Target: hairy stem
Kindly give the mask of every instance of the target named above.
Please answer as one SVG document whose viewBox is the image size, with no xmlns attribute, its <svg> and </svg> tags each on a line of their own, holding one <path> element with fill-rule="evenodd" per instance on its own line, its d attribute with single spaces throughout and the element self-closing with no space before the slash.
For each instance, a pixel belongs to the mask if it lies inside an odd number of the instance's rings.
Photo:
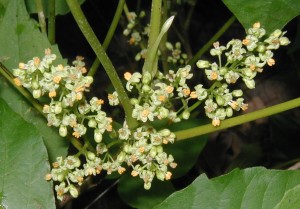
<svg viewBox="0 0 300 209">
<path fill-rule="evenodd" d="M 129 101 L 129 98 L 115 69 L 111 61 L 107 55 L 104 49 L 97 38 L 89 24 L 83 12 L 80 7 L 79 3 L 75 0 L 66 0 L 71 12 L 79 27 L 83 34 L 97 56 L 106 72 L 110 79 L 117 93 L 118 93 L 119 99 L 124 109 L 127 123 L 129 128 L 133 128 L 137 126 L 137 122 L 132 116 L 132 107 Z"/>
<path fill-rule="evenodd" d="M 236 19 L 235 16 L 232 16 L 231 18 L 227 20 L 227 21 L 207 43 L 199 50 L 193 58 L 189 60 L 188 64 L 191 65 L 195 63 L 211 46 L 214 42 L 218 40 L 224 33 L 232 24 L 235 20 Z"/>
<path fill-rule="evenodd" d="M 182 140 L 202 135 L 210 133 L 228 128 L 242 124 L 248 122 L 273 115 L 292 109 L 300 106 L 300 98 L 297 98 L 286 102 L 256 111 L 222 121 L 220 126 L 219 127 L 215 127 L 210 124 L 204 125 L 197 127 L 184 130 L 175 132 L 176 138 L 178 140 Z"/>
<path fill-rule="evenodd" d="M 108 47 L 109 43 L 110 43 L 112 38 L 114 34 L 118 24 L 124 7 L 125 1 L 126 0 L 119 0 L 119 2 L 113 19 L 109 29 L 103 43 L 103 47 L 105 51 Z M 100 60 L 97 58 L 96 58 L 91 67 L 88 73 L 89 76 L 93 76 L 98 68 L 100 64 Z"/>
<path fill-rule="evenodd" d="M 55 22 L 56 18 L 55 13 L 55 0 L 49 0 L 49 4 L 48 2 L 49 8 L 48 6 L 49 10 L 48 27 L 48 39 L 49 41 L 52 45 L 55 44 L 56 40 L 55 42 Z"/>
</svg>

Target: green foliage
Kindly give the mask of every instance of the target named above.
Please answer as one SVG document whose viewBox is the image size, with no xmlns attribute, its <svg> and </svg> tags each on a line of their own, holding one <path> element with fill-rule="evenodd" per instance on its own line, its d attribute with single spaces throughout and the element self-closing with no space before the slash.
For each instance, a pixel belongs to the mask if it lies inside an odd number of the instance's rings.
<svg viewBox="0 0 300 209">
<path fill-rule="evenodd" d="M 287 23 L 300 14 L 300 1 L 296 0 L 263 0 L 265 1 L 257 0 L 222 0 L 225 4 L 237 18 L 245 28 L 250 28 L 254 22 L 260 22 L 265 29 L 269 32 L 273 31 L 276 29 L 282 29 Z"/>
<path fill-rule="evenodd" d="M 176 192 L 169 197 L 162 203 L 154 208 L 159 209 L 196 208 L 194 209 L 219 208 L 272 208 L 276 206 L 279 208 L 293 208 L 289 206 L 292 202 L 298 201 L 299 196 L 300 171 L 290 171 L 268 170 L 264 168 L 258 167 L 242 170 L 236 169 L 226 175 L 214 178 L 210 180 L 204 175 L 199 176 L 191 185 L 180 191 Z"/>
<path fill-rule="evenodd" d="M 69 9 L 69 8 L 65 0 L 56 0 L 55 3 L 55 15 L 64 15 L 71 11 Z M 37 13 L 36 4 L 36 0 L 25 0 L 26 6 L 28 10 L 29 13 Z M 50 16 L 49 15 L 49 0 L 42 0 L 44 12 L 46 17 Z M 84 0 L 78 0 L 79 5 L 80 4 L 82 4 L 86 1 Z"/>
<path fill-rule="evenodd" d="M 17 67 L 19 62 L 24 62 L 36 56 L 43 56 L 44 50 L 47 48 L 51 48 L 53 52 L 57 53 L 59 60 L 57 61 L 63 64 L 67 61 L 63 61 L 58 50 L 57 46 L 51 46 L 46 36 L 46 35 L 40 33 L 38 27 L 37 22 L 30 18 L 26 10 L 24 1 L 20 0 L 12 0 L 8 3 L 5 14 L 3 18 L 0 23 L 0 44 L 1 46 L 0 57 L 6 57 L 10 58 L 3 62 L 7 68 L 11 70 Z"/>
<path fill-rule="evenodd" d="M 0 163 L 0 174 L 1 202 L 0 204 L 5 208 L 26 208 L 30 209 L 39 208 L 46 208 L 48 209 L 55 208 L 54 199 L 51 182 L 46 182 L 44 179 L 45 174 L 49 171 L 49 166 L 47 152 L 41 136 L 32 124 L 25 121 L 8 106 L 3 99 L 0 99 Z"/>
</svg>

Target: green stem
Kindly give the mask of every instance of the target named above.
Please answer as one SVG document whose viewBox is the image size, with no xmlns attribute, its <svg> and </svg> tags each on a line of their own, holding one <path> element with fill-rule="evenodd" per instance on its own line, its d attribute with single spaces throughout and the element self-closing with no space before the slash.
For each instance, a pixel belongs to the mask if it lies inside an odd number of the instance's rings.
<svg viewBox="0 0 300 209">
<path fill-rule="evenodd" d="M 124 109 L 127 123 L 129 128 L 134 128 L 137 126 L 137 122 L 132 116 L 132 107 L 129 101 L 129 98 L 115 69 L 111 61 L 107 55 L 104 49 L 97 38 L 89 24 L 77 0 L 66 0 L 71 12 L 79 27 L 83 34 L 97 56 L 106 72 L 110 79 L 117 93 L 118 93 L 119 99 Z"/>
<path fill-rule="evenodd" d="M 148 47 L 146 55 L 145 62 L 143 68 L 143 73 L 148 72 L 152 75 L 154 75 L 157 70 L 158 59 L 157 58 L 156 53 L 153 52 L 153 50 L 158 50 L 153 47 L 159 35 L 160 30 L 161 18 L 161 10 L 162 0 L 152 0 L 151 16 L 150 21 L 150 29 L 148 43 Z"/>
<path fill-rule="evenodd" d="M 120 17 L 121 17 L 125 2 L 125 0 L 119 0 L 119 2 L 113 19 L 111 24 L 104 41 L 103 43 L 103 47 L 105 51 L 108 47 L 109 43 L 110 43 L 112 38 L 114 34 L 120 19 Z M 94 76 L 94 75 L 100 64 L 100 60 L 97 58 L 96 58 L 91 67 L 88 73 L 88 76 Z"/>
<path fill-rule="evenodd" d="M 169 72 L 169 68 L 167 60 L 168 56 L 166 45 L 167 39 L 167 35 L 166 35 L 162 38 L 160 47 L 162 59 L 162 65 L 164 74 L 167 74 Z M 162 18 L 162 22 L 165 22 L 167 20 L 168 10 L 168 4 L 167 0 L 163 0 L 163 9 Z"/>
<path fill-rule="evenodd" d="M 228 128 L 252 121 L 279 113 L 295 108 L 300 106 L 300 98 L 298 98 L 289 101 L 260 110 L 239 116 L 222 121 L 220 126 L 219 127 L 215 127 L 210 124 L 205 125 L 180 131 L 175 132 L 176 138 L 178 140 L 182 140 L 202 135 L 210 133 Z"/>
<path fill-rule="evenodd" d="M 39 21 L 39 25 L 43 34 L 44 32 L 46 35 L 46 24 L 45 17 L 44 13 L 43 8 L 42 0 L 35 0 L 36 5 L 37 9 L 38 17 Z"/>
<path fill-rule="evenodd" d="M 189 60 L 188 64 L 191 65 L 195 63 L 211 46 L 214 42 L 218 40 L 224 33 L 232 24 L 235 20 L 236 19 L 235 16 L 232 16 L 231 18 L 227 20 L 227 21 L 207 43 L 201 48 L 191 60 Z"/>
<path fill-rule="evenodd" d="M 49 10 L 48 27 L 48 39 L 49 41 L 52 45 L 55 44 L 56 40 L 55 42 L 55 22 L 56 18 L 55 13 L 55 0 L 49 0 Z"/>
</svg>

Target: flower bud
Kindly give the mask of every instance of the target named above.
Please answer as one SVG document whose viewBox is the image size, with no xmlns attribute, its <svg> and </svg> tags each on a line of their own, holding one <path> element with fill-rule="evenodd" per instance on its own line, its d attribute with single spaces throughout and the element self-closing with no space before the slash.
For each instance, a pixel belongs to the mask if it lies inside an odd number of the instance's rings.
<svg viewBox="0 0 300 209">
<path fill-rule="evenodd" d="M 89 151 L 85 153 L 87 154 L 86 155 L 89 160 L 93 161 L 95 158 L 96 157 L 94 153 Z"/>
<path fill-rule="evenodd" d="M 32 94 L 35 99 L 37 99 L 41 97 L 41 95 L 42 91 L 39 89 L 35 89 L 37 90 L 33 90 Z"/>
<path fill-rule="evenodd" d="M 223 97 L 219 95 L 217 95 L 216 98 L 216 102 L 219 106 L 223 106 L 225 103 L 225 101 Z"/>
<path fill-rule="evenodd" d="M 59 135 L 63 137 L 66 137 L 67 135 L 67 130 L 66 126 L 61 125 L 59 129 Z"/>
<path fill-rule="evenodd" d="M 38 81 L 34 80 L 33 82 L 32 80 L 31 86 L 32 84 L 32 89 L 38 89 L 40 87 Z"/>
<path fill-rule="evenodd" d="M 239 90 L 234 90 L 232 91 L 232 95 L 235 97 L 241 97 L 243 95 L 243 91 L 238 89 Z"/>
<path fill-rule="evenodd" d="M 130 101 L 131 104 L 134 105 L 139 103 L 137 99 L 135 98 L 131 98 Z"/>
<path fill-rule="evenodd" d="M 170 135 L 171 133 L 172 132 L 168 129 L 162 129 L 164 130 L 160 130 L 159 132 L 161 136 L 165 137 Z"/>
<path fill-rule="evenodd" d="M 149 190 L 151 187 L 151 183 L 149 182 L 145 183 L 144 184 L 144 188 L 145 190 Z"/>
<path fill-rule="evenodd" d="M 99 130 L 96 129 L 94 133 L 94 139 L 96 143 L 100 143 L 101 142 L 103 137 L 102 136 L 102 135 Z"/>
<path fill-rule="evenodd" d="M 244 78 L 243 80 L 246 86 L 250 89 L 254 89 L 255 87 L 255 81 L 252 79 L 248 79 Z"/>
<path fill-rule="evenodd" d="M 289 44 L 290 44 L 290 43 L 289 39 L 285 37 L 282 37 L 278 40 L 280 41 L 280 45 L 285 46 Z"/>
<path fill-rule="evenodd" d="M 165 177 L 165 174 L 159 170 L 156 170 L 156 175 L 157 179 L 162 180 L 160 181 L 164 181 Z"/>
<path fill-rule="evenodd" d="M 227 67 L 221 67 L 219 71 L 221 75 L 225 75 L 228 71 Z"/>
<path fill-rule="evenodd" d="M 144 93 L 147 93 L 151 91 L 151 87 L 148 85 L 143 85 L 142 90 Z"/>
<path fill-rule="evenodd" d="M 182 114 L 182 118 L 186 120 L 189 119 L 190 115 L 190 112 L 187 110 L 185 110 Z"/>
<path fill-rule="evenodd" d="M 257 47 L 257 51 L 260 53 L 264 53 L 266 50 L 266 46 L 263 44 L 259 44 Z"/>
<path fill-rule="evenodd" d="M 226 110 L 226 115 L 227 117 L 231 117 L 233 115 L 233 111 L 231 107 L 227 107 Z"/>
<path fill-rule="evenodd" d="M 270 36 L 278 38 L 282 33 L 282 31 L 278 29 L 276 29 Z"/>
<path fill-rule="evenodd" d="M 149 83 L 151 80 L 151 75 L 147 70 L 143 75 L 142 83 L 145 84 L 149 84 Z"/>
<path fill-rule="evenodd" d="M 92 119 L 90 119 L 88 123 L 88 126 L 92 128 L 94 128 L 98 125 L 97 124 L 96 120 Z"/>
<path fill-rule="evenodd" d="M 70 185 L 69 187 L 69 191 L 72 197 L 77 198 L 78 196 L 78 191 L 75 187 L 74 185 Z"/>
<path fill-rule="evenodd" d="M 59 102 L 55 104 L 54 113 L 56 114 L 60 114 L 62 111 L 62 106 L 60 102 Z"/>
<path fill-rule="evenodd" d="M 122 151 L 122 153 L 121 151 L 117 157 L 117 161 L 120 163 L 122 163 L 125 159 L 126 153 Z"/>
<path fill-rule="evenodd" d="M 156 149 L 157 153 L 162 153 L 163 152 L 163 148 L 160 144 L 160 146 L 156 146 Z"/>
<path fill-rule="evenodd" d="M 166 42 L 166 44 L 165 44 L 167 49 L 171 51 L 172 49 L 173 51 L 173 46 L 170 42 Z"/>
<path fill-rule="evenodd" d="M 149 153 L 150 157 L 155 158 L 155 157 L 157 154 L 157 150 L 155 146 L 153 146 L 150 151 Z"/>
<path fill-rule="evenodd" d="M 123 151 L 127 153 L 131 153 L 132 148 L 131 147 L 129 144 L 125 144 L 124 148 L 123 146 Z"/>
<path fill-rule="evenodd" d="M 209 68 L 210 67 L 210 63 L 208 61 L 204 60 L 199 60 L 198 62 L 197 60 L 196 66 L 201 69 L 204 68 Z"/>
</svg>

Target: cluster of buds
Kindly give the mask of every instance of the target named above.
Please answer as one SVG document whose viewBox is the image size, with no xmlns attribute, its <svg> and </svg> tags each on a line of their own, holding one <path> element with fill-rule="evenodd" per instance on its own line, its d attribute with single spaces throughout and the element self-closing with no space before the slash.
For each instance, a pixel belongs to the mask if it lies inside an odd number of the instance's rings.
<svg viewBox="0 0 300 209">
<path fill-rule="evenodd" d="M 145 17 L 145 12 L 143 11 L 142 10 L 138 16 L 135 12 L 130 12 L 126 15 L 128 22 L 128 23 L 125 30 L 124 28 L 123 35 L 128 36 L 130 36 L 129 43 L 129 44 L 134 45 L 139 45 L 142 40 L 143 36 L 147 36 L 149 31 L 149 29 L 147 26 L 143 28 L 143 30 L 141 33 L 139 29 L 142 26 L 140 22 L 143 17 Z"/>
<path fill-rule="evenodd" d="M 188 58 L 186 53 L 182 53 L 181 47 L 181 43 L 180 42 L 176 42 L 174 47 L 173 44 L 169 42 L 166 42 L 166 48 L 170 53 L 170 54 L 167 58 L 167 62 L 168 62 L 174 65 L 178 64 L 179 65 L 183 65 L 187 63 L 187 58 Z"/>
<path fill-rule="evenodd" d="M 234 90 L 230 93 L 229 85 L 234 84 L 241 78 L 245 84 L 247 88 L 251 89 L 255 88 L 255 83 L 254 79 L 257 74 L 262 72 L 265 65 L 272 66 L 275 64 L 272 50 L 275 50 L 282 46 L 288 45 L 290 42 L 287 37 L 283 37 L 285 33 L 280 30 L 276 30 L 267 37 L 265 29 L 261 28 L 260 23 L 255 23 L 252 28 L 248 29 L 246 37 L 242 40 L 234 39 L 228 42 L 226 46 L 221 46 L 219 42 L 215 42 L 213 45 L 214 48 L 210 50 L 210 55 L 218 57 L 218 63 L 215 62 L 211 63 L 205 60 L 200 60 L 196 63 L 198 68 L 205 69 L 205 73 L 208 79 L 215 82 L 210 90 L 210 94 L 205 102 L 205 111 L 207 116 L 212 119 L 212 124 L 215 126 L 219 126 L 221 120 L 231 116 L 233 111 L 246 110 L 248 106 L 247 104 L 243 103 L 244 99 L 240 97 L 244 94 L 241 89 Z M 223 60 L 227 60 L 225 64 L 221 64 Z M 225 55 L 225 58 L 221 55 Z"/>
</svg>

